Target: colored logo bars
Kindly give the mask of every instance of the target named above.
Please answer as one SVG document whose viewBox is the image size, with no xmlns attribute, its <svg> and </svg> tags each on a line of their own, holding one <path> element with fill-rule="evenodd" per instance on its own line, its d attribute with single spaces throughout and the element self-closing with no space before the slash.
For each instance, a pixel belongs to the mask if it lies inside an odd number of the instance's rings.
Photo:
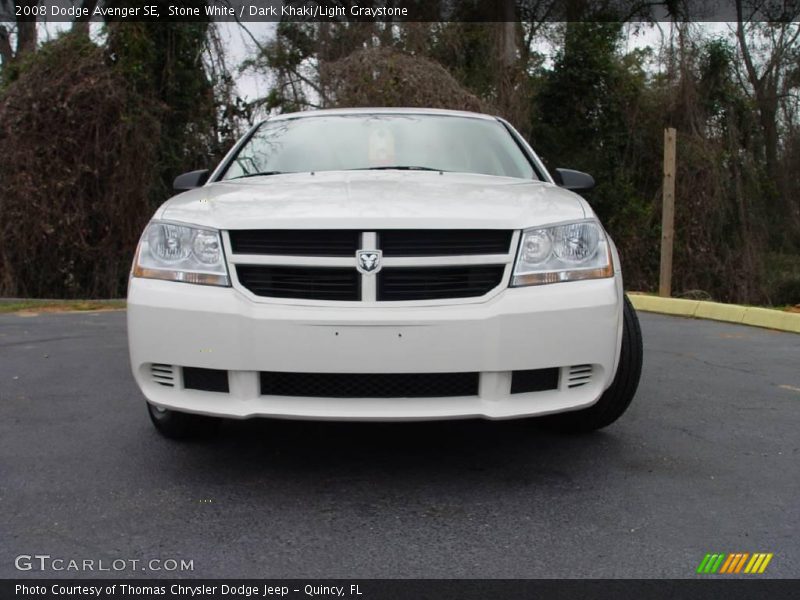
<svg viewBox="0 0 800 600">
<path fill-rule="evenodd" d="M 714 554 L 708 553 L 703 559 L 697 568 L 696 573 L 701 574 L 760 574 L 764 572 L 773 557 L 773 553 L 746 553 Z"/>
</svg>

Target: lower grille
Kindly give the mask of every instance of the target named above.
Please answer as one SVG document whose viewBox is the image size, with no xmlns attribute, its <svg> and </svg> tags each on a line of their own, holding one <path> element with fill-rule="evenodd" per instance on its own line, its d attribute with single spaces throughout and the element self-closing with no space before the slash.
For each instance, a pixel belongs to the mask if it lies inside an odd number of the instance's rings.
<svg viewBox="0 0 800 600">
<path fill-rule="evenodd" d="M 360 274 L 353 268 L 334 268 L 267 266 L 239 265 L 236 267 L 239 280 L 243 286 L 258 296 L 285 298 L 344 301 L 360 301 Z"/>
<path fill-rule="evenodd" d="M 328 398 L 414 398 L 437 397 L 478 396 L 479 372 L 455 373 L 369 374 L 260 372 L 261 394 L 273 396 L 317 397 Z"/>
<path fill-rule="evenodd" d="M 183 367 L 183 378 L 184 388 L 205 391 L 229 393 L 228 372 L 225 370 L 210 369 L 187 367 Z"/>
<path fill-rule="evenodd" d="M 558 389 L 559 373 L 559 368 L 548 368 L 544 369 L 524 370 L 512 371 L 511 394 L 537 392 Z"/>
<path fill-rule="evenodd" d="M 505 269 L 504 265 L 481 265 L 479 266 L 386 268 L 378 274 L 377 297 L 378 301 L 401 301 L 477 297 L 487 293 L 500 284 Z"/>
</svg>

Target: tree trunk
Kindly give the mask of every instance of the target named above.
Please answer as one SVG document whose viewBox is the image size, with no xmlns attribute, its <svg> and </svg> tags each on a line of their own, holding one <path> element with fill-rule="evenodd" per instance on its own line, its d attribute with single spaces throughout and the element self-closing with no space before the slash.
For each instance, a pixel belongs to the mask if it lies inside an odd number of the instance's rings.
<svg viewBox="0 0 800 600">
<path fill-rule="evenodd" d="M 496 39 L 497 49 L 497 91 L 496 104 L 504 116 L 519 124 L 520 120 L 516 114 L 515 105 L 516 76 L 515 67 L 517 63 L 518 55 L 516 12 L 515 0 L 504 0 L 497 7 Z"/>
<path fill-rule="evenodd" d="M 759 109 L 759 118 L 763 133 L 764 153 L 768 176 L 774 185 L 777 181 L 779 173 L 778 142 L 778 133 L 777 116 L 778 108 L 776 95 L 762 92 L 761 97 L 756 99 Z"/>
<path fill-rule="evenodd" d="M 78 33 L 88 36 L 90 31 L 90 24 L 89 22 L 98 0 L 83 0 L 80 7 L 88 12 L 89 17 L 79 17 L 73 22 L 72 31 Z"/>
<path fill-rule="evenodd" d="M 0 60 L 4 66 L 11 61 L 13 57 L 13 51 L 10 42 L 8 31 L 4 25 L 0 25 Z"/>
<path fill-rule="evenodd" d="M 36 16 L 20 16 L 17 20 L 17 43 L 15 57 L 18 58 L 26 53 L 35 51 L 37 39 L 36 24 Z M 38 5 L 38 0 L 24 0 L 14 3 L 18 6 L 32 8 Z"/>
</svg>

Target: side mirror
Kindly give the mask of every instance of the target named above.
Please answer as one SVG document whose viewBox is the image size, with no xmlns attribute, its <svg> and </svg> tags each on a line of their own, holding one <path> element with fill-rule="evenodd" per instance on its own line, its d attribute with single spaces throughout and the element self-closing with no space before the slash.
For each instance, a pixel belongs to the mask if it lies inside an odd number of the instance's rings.
<svg viewBox="0 0 800 600">
<path fill-rule="evenodd" d="M 199 187 L 205 184 L 210 174 L 210 170 L 205 169 L 188 172 L 180 175 L 174 179 L 173 188 L 176 192 L 182 192 Z"/>
<path fill-rule="evenodd" d="M 588 191 L 594 188 L 595 184 L 594 178 L 590 175 L 583 172 L 570 169 L 560 168 L 556 168 L 553 174 L 553 178 L 558 185 L 572 191 Z"/>
</svg>

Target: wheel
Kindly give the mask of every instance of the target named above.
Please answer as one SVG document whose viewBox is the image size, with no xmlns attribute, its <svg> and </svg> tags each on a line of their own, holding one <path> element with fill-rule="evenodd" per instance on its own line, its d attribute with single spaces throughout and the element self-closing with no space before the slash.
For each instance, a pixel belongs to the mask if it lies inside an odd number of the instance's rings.
<svg viewBox="0 0 800 600">
<path fill-rule="evenodd" d="M 643 348 L 641 331 L 637 315 L 629 299 L 625 295 L 623 313 L 623 329 L 619 364 L 612 384 L 595 404 L 588 408 L 541 418 L 543 425 L 550 429 L 566 433 L 585 433 L 605 427 L 613 423 L 626 411 L 636 392 L 640 378 L 643 359 Z"/>
<path fill-rule="evenodd" d="M 164 436 L 171 439 L 197 439 L 210 437 L 217 431 L 222 420 L 218 418 L 186 413 L 166 409 L 147 403 L 148 411 L 151 420 L 157 430 Z"/>
</svg>

